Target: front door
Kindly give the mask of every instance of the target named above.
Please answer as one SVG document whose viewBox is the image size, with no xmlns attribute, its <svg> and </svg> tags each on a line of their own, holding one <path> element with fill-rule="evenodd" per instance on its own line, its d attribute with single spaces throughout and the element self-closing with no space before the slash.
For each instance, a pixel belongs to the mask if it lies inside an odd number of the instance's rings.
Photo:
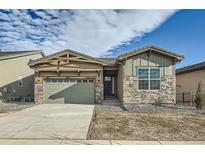
<svg viewBox="0 0 205 154">
<path fill-rule="evenodd" d="M 107 95 L 108 97 L 111 96 L 115 96 L 115 89 L 114 84 L 115 86 L 114 81 L 114 76 L 104 76 L 104 94 L 105 98 Z"/>
</svg>

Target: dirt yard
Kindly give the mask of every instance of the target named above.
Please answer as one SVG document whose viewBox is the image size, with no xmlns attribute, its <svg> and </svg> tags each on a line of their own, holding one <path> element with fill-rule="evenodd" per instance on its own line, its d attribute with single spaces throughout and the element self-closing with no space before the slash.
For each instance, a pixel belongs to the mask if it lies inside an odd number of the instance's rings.
<svg viewBox="0 0 205 154">
<path fill-rule="evenodd" d="M 0 111 L 0 118 L 9 114 L 13 112 L 11 112 L 1 113 Z"/>
<path fill-rule="evenodd" d="M 205 115 L 190 114 L 174 113 L 136 113 L 120 112 L 100 111 L 96 111 L 93 117 L 88 134 L 88 139 L 95 139 L 104 140 L 108 139 L 117 140 L 130 140 L 151 141 L 205 141 Z"/>
</svg>

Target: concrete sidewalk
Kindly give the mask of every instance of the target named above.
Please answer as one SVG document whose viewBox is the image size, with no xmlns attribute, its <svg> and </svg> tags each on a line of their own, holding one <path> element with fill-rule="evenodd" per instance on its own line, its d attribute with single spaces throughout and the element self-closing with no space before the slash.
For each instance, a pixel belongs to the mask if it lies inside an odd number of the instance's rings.
<svg viewBox="0 0 205 154">
<path fill-rule="evenodd" d="M 35 139 L 0 139 L 0 145 L 205 145 L 205 141 L 135 141 L 117 140 L 55 140 L 41 139 L 43 140 Z"/>
</svg>

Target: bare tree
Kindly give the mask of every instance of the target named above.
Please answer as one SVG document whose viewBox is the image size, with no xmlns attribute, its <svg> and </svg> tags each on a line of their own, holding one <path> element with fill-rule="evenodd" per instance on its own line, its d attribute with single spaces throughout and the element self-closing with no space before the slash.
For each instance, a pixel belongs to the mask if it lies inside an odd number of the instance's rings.
<svg viewBox="0 0 205 154">
<path fill-rule="evenodd" d="M 195 97 L 196 108 L 198 109 L 202 109 L 200 108 L 205 107 L 205 84 L 204 80 L 200 80 L 198 84 L 198 86 Z"/>
</svg>

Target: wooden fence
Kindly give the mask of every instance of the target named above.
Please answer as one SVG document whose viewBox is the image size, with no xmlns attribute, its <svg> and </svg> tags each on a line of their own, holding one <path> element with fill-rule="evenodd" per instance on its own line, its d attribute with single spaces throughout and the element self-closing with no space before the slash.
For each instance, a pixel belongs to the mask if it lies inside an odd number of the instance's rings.
<svg viewBox="0 0 205 154">
<path fill-rule="evenodd" d="M 187 92 L 185 93 L 176 93 L 176 103 L 179 104 L 184 105 L 193 106 L 194 102 L 194 96 L 193 92 Z"/>
</svg>

